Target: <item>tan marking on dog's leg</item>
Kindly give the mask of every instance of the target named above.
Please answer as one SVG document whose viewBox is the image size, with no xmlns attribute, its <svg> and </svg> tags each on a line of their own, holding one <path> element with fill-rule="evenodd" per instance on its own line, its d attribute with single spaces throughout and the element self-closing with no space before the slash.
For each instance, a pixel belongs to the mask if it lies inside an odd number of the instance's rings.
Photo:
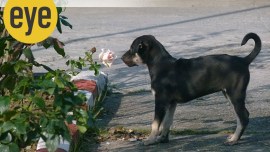
<svg viewBox="0 0 270 152">
<path fill-rule="evenodd" d="M 240 126 L 241 128 L 241 124 L 239 119 L 237 115 L 238 114 L 234 114 L 237 116 L 237 126 L 235 131 L 234 134 L 229 135 L 227 139 L 226 143 L 229 143 L 237 140 L 237 133 L 238 135 L 241 129 Z M 225 96 L 229 101 L 232 107 L 233 107 L 233 106 L 232 102 L 230 98 L 227 94 L 226 89 L 224 89 L 225 93 L 224 96 L 225 94 Z"/>
<path fill-rule="evenodd" d="M 234 109 L 235 113 L 237 122 L 237 126 L 233 134 L 228 137 L 226 142 L 224 143 L 231 145 L 232 145 L 236 144 L 239 139 L 241 135 L 242 130 L 243 132 L 244 127 L 241 122 L 239 117 L 235 110 Z M 229 98 L 231 97 L 226 94 L 227 98 L 230 102 L 235 109 L 235 107 L 233 105 L 232 100 Z"/>
<path fill-rule="evenodd" d="M 166 111 L 165 117 L 164 118 L 159 128 L 159 131 L 160 135 L 158 141 L 167 140 L 169 139 L 166 139 L 169 132 L 171 126 L 173 122 L 173 117 L 175 112 L 176 106 L 175 102 L 174 104 L 170 105 L 170 106 Z"/>
<path fill-rule="evenodd" d="M 152 87 L 151 91 L 153 96 L 155 96 L 156 93 L 154 89 Z"/>
<path fill-rule="evenodd" d="M 232 145 L 236 144 L 239 139 L 240 133 L 241 135 L 241 129 L 242 131 L 243 127 L 241 123 L 239 118 L 237 116 L 237 126 L 235 131 L 234 134 L 230 135 L 227 139 L 226 144 Z"/>
<path fill-rule="evenodd" d="M 154 120 L 152 124 L 152 129 L 150 134 L 148 138 L 144 141 L 144 145 L 148 145 L 156 143 L 156 140 L 159 133 L 159 127 L 160 123 L 159 125 L 158 121 Z"/>
</svg>

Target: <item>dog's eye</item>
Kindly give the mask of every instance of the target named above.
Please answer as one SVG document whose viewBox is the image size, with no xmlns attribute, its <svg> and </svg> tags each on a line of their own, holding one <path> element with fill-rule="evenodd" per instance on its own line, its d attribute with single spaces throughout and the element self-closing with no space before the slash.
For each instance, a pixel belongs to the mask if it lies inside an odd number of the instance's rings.
<svg viewBox="0 0 270 152">
<path fill-rule="evenodd" d="M 143 49 L 141 48 L 143 47 L 141 43 L 138 45 L 139 49 Z"/>
</svg>

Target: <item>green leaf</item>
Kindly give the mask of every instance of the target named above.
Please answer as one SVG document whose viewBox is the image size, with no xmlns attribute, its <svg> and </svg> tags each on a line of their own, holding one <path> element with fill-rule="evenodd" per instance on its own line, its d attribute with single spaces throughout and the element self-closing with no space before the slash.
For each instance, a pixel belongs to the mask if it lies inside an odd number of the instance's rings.
<svg viewBox="0 0 270 152">
<path fill-rule="evenodd" d="M 15 73 L 18 74 L 18 73 L 22 67 L 22 63 L 21 62 L 17 62 L 17 64 L 15 64 L 14 69 Z"/>
<path fill-rule="evenodd" d="M 68 115 L 66 118 L 66 120 L 68 124 L 72 124 L 72 121 L 75 120 L 73 115 Z"/>
<path fill-rule="evenodd" d="M 0 40 L 0 46 L 4 45 L 8 37 L 1 37 Z"/>
<path fill-rule="evenodd" d="M 82 117 L 87 118 L 88 118 L 88 114 L 87 111 L 83 110 L 84 109 L 79 109 L 79 113 Z"/>
<path fill-rule="evenodd" d="M 0 142 L 4 144 L 7 144 L 11 142 L 12 141 L 12 137 L 10 133 L 8 132 L 1 134 L 0 138 Z M 0 147 L 0 149 L 1 149 L 1 148 Z"/>
<path fill-rule="evenodd" d="M 99 74 L 99 70 L 101 66 L 99 63 L 98 65 L 96 61 L 93 65 L 92 63 L 91 66 L 90 65 L 89 70 L 93 70 L 95 75 L 98 75 Z"/>
<path fill-rule="evenodd" d="M 11 97 L 15 100 L 21 100 L 25 98 L 26 97 L 22 94 L 18 93 L 15 94 Z"/>
<path fill-rule="evenodd" d="M 32 61 L 34 61 L 34 57 L 31 49 L 29 48 L 27 48 L 23 50 L 23 53 L 27 59 L 31 62 Z"/>
<path fill-rule="evenodd" d="M 6 77 L 6 78 L 2 80 L 1 87 L 3 87 L 10 90 L 14 90 L 16 83 L 17 78 L 14 76 L 10 76 Z M 1 102 L 0 103 L 0 115 L 1 113 Z M 0 96 L 0 101 L 1 101 L 1 97 Z"/>
<path fill-rule="evenodd" d="M 7 146 L 9 146 L 9 151 L 12 152 L 20 152 L 20 150 L 17 144 L 13 143 L 11 143 Z M 1 149 L 1 148 L 0 147 L 0 149 Z"/>
<path fill-rule="evenodd" d="M 51 45 L 49 43 L 45 42 L 44 41 L 43 46 L 44 48 L 48 49 Z"/>
<path fill-rule="evenodd" d="M 15 40 L 17 43 L 17 40 L 16 40 L 10 35 L 6 37 L 5 37 L 7 41 L 14 42 Z"/>
<path fill-rule="evenodd" d="M 82 66 L 84 66 L 79 62 L 76 63 L 78 69 L 82 70 Z"/>
<path fill-rule="evenodd" d="M 67 66 L 69 66 L 70 62 L 72 61 L 68 60 L 66 63 Z"/>
<path fill-rule="evenodd" d="M 51 134 L 55 134 L 55 127 L 54 123 L 55 125 L 55 120 L 52 118 L 48 120 L 48 123 L 46 127 L 46 132 Z"/>
<path fill-rule="evenodd" d="M 46 89 L 51 88 L 55 88 L 56 86 L 54 82 L 52 81 L 52 77 L 46 77 L 44 81 L 43 79 L 38 81 L 38 82 L 41 87 Z"/>
<path fill-rule="evenodd" d="M 48 38 L 41 42 L 39 43 L 41 43 L 43 47 L 47 49 L 48 48 L 52 45 L 53 45 L 53 39 L 55 38 L 49 37 Z"/>
<path fill-rule="evenodd" d="M 62 137 L 66 140 L 70 142 L 71 142 L 71 136 L 69 131 L 67 127 L 65 127 L 64 132 L 64 134 L 62 134 Z"/>
<path fill-rule="evenodd" d="M 65 96 L 64 99 L 67 103 L 68 102 L 73 103 L 73 101 L 71 97 L 69 96 Z"/>
<path fill-rule="evenodd" d="M 59 15 L 62 11 L 63 10 L 62 7 L 57 7 L 57 12 Z"/>
<path fill-rule="evenodd" d="M 28 134 L 22 135 L 25 137 L 22 137 L 24 141 L 24 143 L 25 141 L 27 145 L 32 145 L 33 142 L 36 142 L 39 137 L 41 137 L 41 132 L 40 128 L 41 129 L 39 124 L 35 123 L 33 127 L 32 125 L 30 126 L 32 130 L 28 130 L 27 133 Z"/>
<path fill-rule="evenodd" d="M 58 15 L 58 19 L 57 24 L 56 26 L 59 32 L 62 33 L 61 25 L 60 20 L 60 15 L 59 15 Z M 62 12 L 62 7 L 57 7 L 57 11 L 58 13 L 59 14 Z"/>
<path fill-rule="evenodd" d="M 86 96 L 84 94 L 80 93 L 73 98 L 73 103 L 77 105 L 82 105 L 86 100 Z"/>
<path fill-rule="evenodd" d="M 48 88 L 46 91 L 51 95 L 53 95 L 55 91 L 55 88 Z"/>
<path fill-rule="evenodd" d="M 0 57 L 3 57 L 5 53 L 5 49 L 7 45 L 8 44 L 0 44 Z"/>
<path fill-rule="evenodd" d="M 10 97 L 6 96 L 0 96 L 0 114 L 2 114 L 8 110 L 9 109 L 10 101 Z"/>
<path fill-rule="evenodd" d="M 14 63 L 6 62 L 0 67 L 0 69 L 1 73 L 6 75 L 15 74 L 14 69 Z"/>
<path fill-rule="evenodd" d="M 55 122 L 55 126 L 58 128 L 62 128 L 61 129 L 66 127 L 65 122 L 62 120 L 57 119 Z"/>
<path fill-rule="evenodd" d="M 63 113 L 66 113 L 70 111 L 74 106 L 70 105 L 72 104 L 67 103 L 63 105 L 61 109 Z"/>
<path fill-rule="evenodd" d="M 3 123 L 1 130 L 1 132 L 6 132 L 11 130 L 14 129 L 15 125 L 11 122 L 9 121 L 7 121 Z"/>
<path fill-rule="evenodd" d="M 10 111 L 6 111 L 4 115 L 5 116 L 5 120 L 11 120 L 15 118 L 17 114 L 18 114 L 20 113 L 15 110 L 8 110 Z"/>
<path fill-rule="evenodd" d="M 26 130 L 26 126 L 25 122 L 15 122 L 14 125 L 16 130 L 15 130 L 17 134 L 26 134 L 27 133 Z"/>
<path fill-rule="evenodd" d="M 9 147 L 10 146 L 6 145 L 0 143 L 0 146 L 1 152 L 10 152 Z"/>
<path fill-rule="evenodd" d="M 79 125 L 79 123 L 82 124 L 87 124 L 87 119 L 84 117 L 80 117 L 82 118 L 77 119 L 78 123 Z"/>
<path fill-rule="evenodd" d="M 87 130 L 88 129 L 84 126 L 77 125 L 78 129 L 81 133 L 85 133 Z"/>
<path fill-rule="evenodd" d="M 55 80 L 54 80 L 58 87 L 61 88 L 65 88 L 65 86 L 63 82 L 62 82 L 60 78 L 56 77 L 55 76 Z"/>
<path fill-rule="evenodd" d="M 48 123 L 48 119 L 45 117 L 41 117 L 40 122 L 39 123 L 41 127 L 46 127 Z"/>
<path fill-rule="evenodd" d="M 54 48 L 56 52 L 64 57 L 65 55 L 64 46 L 63 42 L 59 41 L 58 39 L 54 39 L 53 43 L 54 41 Z"/>
<path fill-rule="evenodd" d="M 60 20 L 62 24 L 71 28 L 72 30 L 72 25 L 64 19 L 61 18 Z"/>
<path fill-rule="evenodd" d="M 16 99 L 19 100 L 24 99 L 25 97 L 24 95 L 26 90 L 28 89 L 31 84 L 31 82 L 32 82 L 30 77 L 25 77 L 22 79 L 18 81 L 20 82 L 17 82 L 16 86 L 13 91 L 13 93 L 12 91 L 13 95 L 12 97 L 16 100 Z"/>
<path fill-rule="evenodd" d="M 62 34 L 62 31 L 60 19 L 58 16 L 57 26 L 56 24 L 57 30 L 60 31 L 58 32 Z"/>
<path fill-rule="evenodd" d="M 22 60 L 18 60 L 20 61 L 17 61 L 14 67 L 14 70 L 17 75 L 18 73 L 18 72 L 28 69 L 30 69 L 32 65 L 32 64 Z"/>
<path fill-rule="evenodd" d="M 32 99 L 32 100 L 39 108 L 44 109 L 45 107 L 46 106 L 43 98 L 37 96 Z"/>
<path fill-rule="evenodd" d="M 63 104 L 63 99 L 62 95 L 59 95 L 59 94 L 55 96 L 54 102 L 54 106 L 59 106 L 60 108 Z"/>
<path fill-rule="evenodd" d="M 59 16 L 64 19 L 68 19 L 68 17 L 61 15 Z"/>
<path fill-rule="evenodd" d="M 49 135 L 49 137 L 48 137 L 46 142 L 46 146 L 49 152 L 53 152 L 56 151 L 57 147 L 58 147 L 59 143 L 60 140 L 58 136 L 53 135 Z"/>
<path fill-rule="evenodd" d="M 95 68 L 94 70 L 94 74 L 96 77 L 99 73 L 99 70 Z"/>
</svg>

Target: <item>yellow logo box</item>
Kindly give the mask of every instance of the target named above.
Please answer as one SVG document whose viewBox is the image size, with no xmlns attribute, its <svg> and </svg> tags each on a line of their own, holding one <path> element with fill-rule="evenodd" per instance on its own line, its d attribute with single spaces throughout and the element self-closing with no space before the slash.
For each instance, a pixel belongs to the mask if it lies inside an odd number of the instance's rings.
<svg viewBox="0 0 270 152">
<path fill-rule="evenodd" d="M 36 43 L 42 41 L 51 35 L 55 28 L 57 23 L 58 15 L 56 7 L 53 0 L 8 0 L 5 6 L 4 11 L 4 23 L 6 28 L 12 37 L 21 42 L 26 43 Z"/>
</svg>

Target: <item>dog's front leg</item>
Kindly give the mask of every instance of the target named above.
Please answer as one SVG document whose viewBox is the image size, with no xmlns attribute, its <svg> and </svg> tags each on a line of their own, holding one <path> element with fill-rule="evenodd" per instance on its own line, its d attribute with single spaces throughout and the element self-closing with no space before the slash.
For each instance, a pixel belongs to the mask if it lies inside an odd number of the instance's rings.
<svg viewBox="0 0 270 152">
<path fill-rule="evenodd" d="M 152 123 L 152 128 L 150 136 L 144 141 L 144 145 L 149 145 L 153 144 L 158 143 L 157 136 L 158 138 L 159 133 L 159 129 L 162 121 L 163 121 L 166 111 L 166 107 L 162 101 L 156 100 L 155 103 L 155 110 L 154 121 Z"/>
<path fill-rule="evenodd" d="M 162 120 L 161 124 L 159 128 L 159 131 L 160 135 L 157 139 L 158 142 L 165 143 L 169 142 L 169 136 L 170 128 L 173 122 L 173 118 L 177 103 L 176 102 L 172 102 L 168 107 L 167 109 L 166 107 L 166 111 L 163 121 Z"/>
</svg>

